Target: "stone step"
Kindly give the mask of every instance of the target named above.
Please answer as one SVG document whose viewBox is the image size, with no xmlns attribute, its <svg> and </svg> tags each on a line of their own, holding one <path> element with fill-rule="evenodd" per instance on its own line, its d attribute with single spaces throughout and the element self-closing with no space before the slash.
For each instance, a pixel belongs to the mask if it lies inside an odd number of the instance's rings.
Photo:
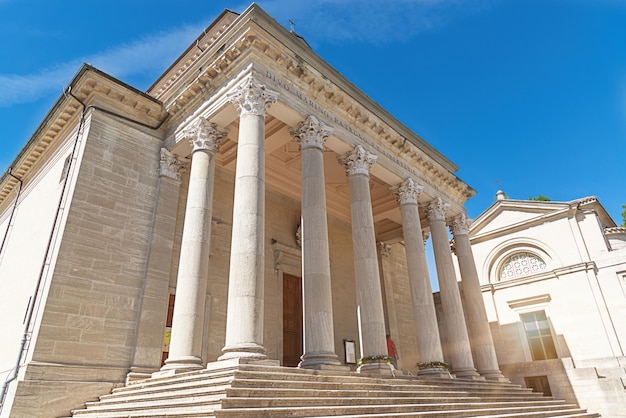
<svg viewBox="0 0 626 418">
<path fill-rule="evenodd" d="M 305 370 L 263 365 L 235 364 L 215 362 L 208 369 L 136 381 L 101 397 L 99 402 L 88 402 L 85 409 L 73 411 L 73 416 L 82 418 L 139 417 L 319 417 L 404 417 L 461 417 L 512 416 L 547 417 L 570 416 L 591 417 L 595 416 L 562 401 L 553 400 L 516 385 L 455 379 L 438 379 L 370 377 L 351 372 Z"/>
<path fill-rule="evenodd" d="M 137 387 L 132 390 L 120 391 L 115 391 L 110 394 L 101 396 L 100 401 L 105 402 L 116 399 L 121 400 L 128 398 L 154 397 L 165 396 L 169 393 L 196 394 L 223 394 L 231 385 L 231 380 L 217 382 L 210 380 L 204 381 L 181 381 L 165 386 L 159 386 Z"/>
<path fill-rule="evenodd" d="M 367 390 L 372 392 L 385 390 L 389 391 L 398 392 L 408 391 L 413 392 L 438 390 L 433 386 L 423 386 L 419 384 L 412 384 L 404 382 L 398 383 L 391 381 L 387 381 L 378 383 L 375 381 L 370 383 L 366 380 L 351 383 L 327 381 L 304 380 L 300 381 L 284 380 L 269 380 L 258 378 L 253 379 L 243 378 L 235 378 L 232 383 L 233 388 L 241 387 L 252 388 L 293 389 L 341 390 Z M 496 394 L 502 396 L 510 396 L 515 397 L 520 396 L 541 397 L 541 394 L 532 394 L 534 392 L 511 388 L 504 388 L 500 390 L 493 388 L 474 388 L 470 391 L 465 391 L 445 385 L 437 387 L 449 392 L 477 394 Z"/>
<path fill-rule="evenodd" d="M 112 393 L 117 393 L 136 390 L 138 388 L 147 388 L 152 387 L 156 388 L 174 385 L 178 383 L 215 381 L 216 382 L 227 382 L 233 379 L 233 370 L 215 371 L 200 370 L 191 372 L 176 374 L 177 375 L 159 377 L 132 381 L 126 386 L 113 389 Z"/>
<path fill-rule="evenodd" d="M 247 387 L 235 387 L 231 388 L 226 388 L 227 397 L 261 397 L 313 397 L 317 396 L 326 397 L 348 397 L 353 396 L 360 397 L 364 396 L 373 397 L 385 396 L 422 398 L 423 397 L 445 397 L 450 399 L 457 398 L 487 399 L 491 401 L 506 400 L 535 400 L 540 399 L 551 400 L 552 398 L 543 397 L 539 396 L 535 393 L 524 393 L 517 396 L 503 396 L 495 394 L 488 394 L 480 396 L 465 393 L 457 391 L 448 391 L 444 389 L 437 390 L 403 391 L 385 391 L 334 389 L 320 389 L 316 388 L 302 389 L 280 388 L 279 391 L 275 388 L 257 387 L 253 388 Z"/>
<path fill-rule="evenodd" d="M 185 402 L 192 403 L 200 402 L 204 403 L 219 404 L 222 399 L 226 396 L 224 391 L 217 393 L 207 393 L 199 390 L 195 391 L 191 390 L 186 391 L 170 391 L 148 395 L 146 394 L 107 398 L 101 401 L 87 402 L 85 404 L 87 408 L 95 409 L 116 408 L 120 406 L 126 408 L 139 406 L 144 407 L 147 405 L 167 405 L 175 403 L 185 398 Z"/>
<path fill-rule="evenodd" d="M 474 417 L 497 414 L 525 414 L 531 412 L 544 413 L 546 417 L 551 416 L 566 416 L 572 413 L 578 413 L 583 412 L 572 405 L 548 405 L 530 406 L 518 405 L 506 406 L 506 404 L 492 405 L 487 405 L 483 403 L 454 405 L 430 404 L 383 405 L 331 406 L 322 407 L 260 408 L 249 408 L 223 409 L 214 411 L 216 418 L 241 417 L 326 417 L 335 416 L 339 417 L 350 416 L 367 416 L 384 413 L 389 414 L 411 413 L 421 417 L 437 416 L 454 417 Z"/>
<path fill-rule="evenodd" d="M 166 405 L 119 405 L 106 408 L 91 408 L 72 411 L 72 417 L 79 417 L 83 418 L 94 417 L 100 418 L 125 417 L 166 417 L 179 416 L 184 417 L 193 416 L 214 417 L 213 411 L 215 410 L 216 404 L 212 402 L 199 402 L 195 403 L 185 402 L 179 402 L 177 403 L 170 403 Z"/>
<path fill-rule="evenodd" d="M 268 373 L 266 380 L 273 378 L 281 379 L 283 375 L 289 375 L 291 380 L 308 380 L 313 375 L 315 379 L 324 380 L 334 380 L 345 381 L 360 380 L 366 378 L 371 381 L 380 382 L 398 381 L 415 382 L 424 385 L 433 385 L 438 386 L 445 382 L 456 387 L 507 388 L 522 388 L 517 384 L 482 380 L 460 379 L 437 379 L 413 376 L 408 376 L 402 375 L 391 377 L 375 377 L 367 376 L 354 372 L 323 371 L 283 367 L 260 366 L 249 364 L 241 366 L 238 372 L 242 375 L 248 372 L 253 372 L 249 376 L 263 376 L 263 373 Z"/>
<path fill-rule="evenodd" d="M 430 398 L 402 398 L 387 396 L 377 397 L 331 397 L 277 398 L 273 397 L 263 398 L 227 398 L 222 401 L 222 409 L 241 408 L 258 408 L 316 406 L 351 406 L 396 405 L 417 404 L 438 409 L 469 407 L 476 407 L 480 405 L 487 407 L 496 407 L 500 405 L 513 406 L 562 406 L 566 403 L 560 400 L 516 401 L 507 400 L 493 401 L 484 401 L 477 398 Z"/>
<path fill-rule="evenodd" d="M 574 418 L 593 418 L 601 416 L 594 413 L 588 413 L 578 410 L 573 410 L 563 411 L 554 411 L 544 412 L 546 411 L 530 412 L 526 411 L 521 416 L 519 412 L 493 415 L 490 413 L 485 416 L 485 411 L 476 410 L 470 412 L 475 413 L 480 413 L 480 415 L 467 415 L 465 411 L 435 411 L 427 413 L 419 412 L 393 413 L 381 413 L 367 414 L 366 418 L 425 418 L 429 417 L 434 418 L 443 418 L 466 417 L 473 416 L 483 418 L 531 418 L 552 417 L 557 418 L 561 417 Z M 361 418 L 365 415 L 342 415 L 341 418 Z M 307 418 L 327 418 L 327 416 L 313 416 Z M 493 412 L 491 409 L 489 412 Z"/>
</svg>

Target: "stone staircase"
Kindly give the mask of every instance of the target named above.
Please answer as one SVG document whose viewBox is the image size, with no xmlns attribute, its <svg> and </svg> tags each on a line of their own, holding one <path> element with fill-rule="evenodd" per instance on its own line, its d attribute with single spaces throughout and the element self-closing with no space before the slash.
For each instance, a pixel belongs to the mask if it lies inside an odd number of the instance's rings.
<svg viewBox="0 0 626 418">
<path fill-rule="evenodd" d="M 546 397 L 516 385 L 456 379 L 444 380 L 409 377 L 385 378 L 364 376 L 353 372 L 319 371 L 225 361 L 210 364 L 206 370 L 136 381 L 103 396 L 96 402 L 88 402 L 85 409 L 72 410 L 72 416 L 80 418 L 97 417 L 225 417 L 490 417 L 597 417 L 572 404 Z"/>
</svg>

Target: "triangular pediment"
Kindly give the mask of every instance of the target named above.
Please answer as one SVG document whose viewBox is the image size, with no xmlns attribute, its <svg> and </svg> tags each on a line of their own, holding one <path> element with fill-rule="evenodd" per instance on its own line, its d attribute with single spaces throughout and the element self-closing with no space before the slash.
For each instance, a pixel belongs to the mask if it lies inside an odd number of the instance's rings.
<svg viewBox="0 0 626 418">
<path fill-rule="evenodd" d="M 566 202 L 511 200 L 506 199 L 496 202 L 473 221 L 470 231 L 471 236 L 483 235 L 494 231 L 505 230 L 510 228 L 514 228 L 522 224 L 530 226 L 535 222 L 542 222 L 548 217 L 561 215 L 566 216 L 565 212 L 570 205 Z"/>
</svg>

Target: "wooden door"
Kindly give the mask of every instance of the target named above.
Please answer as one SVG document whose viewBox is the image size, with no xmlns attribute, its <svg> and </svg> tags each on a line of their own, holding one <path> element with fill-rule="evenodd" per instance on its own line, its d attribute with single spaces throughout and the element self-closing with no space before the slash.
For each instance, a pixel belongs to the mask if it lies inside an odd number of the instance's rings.
<svg viewBox="0 0 626 418">
<path fill-rule="evenodd" d="M 303 334 L 302 330 L 303 326 L 302 293 L 302 279 L 288 274 L 283 274 L 283 366 L 293 367 L 297 366 L 303 353 Z"/>
</svg>

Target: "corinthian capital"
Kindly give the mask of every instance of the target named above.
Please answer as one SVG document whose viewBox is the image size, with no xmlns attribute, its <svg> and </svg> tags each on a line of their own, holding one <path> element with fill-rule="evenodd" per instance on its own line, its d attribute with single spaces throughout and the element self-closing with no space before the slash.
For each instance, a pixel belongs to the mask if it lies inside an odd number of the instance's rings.
<svg viewBox="0 0 626 418">
<path fill-rule="evenodd" d="M 437 197 L 431 201 L 428 205 L 427 210 L 428 217 L 430 221 L 445 221 L 445 212 L 450 208 L 450 204 L 443 201 L 440 197 Z"/>
<path fill-rule="evenodd" d="M 224 130 L 220 130 L 216 124 L 210 122 L 204 118 L 200 117 L 192 124 L 190 128 L 186 129 L 183 133 L 184 138 L 189 140 L 192 147 L 192 152 L 199 150 L 206 150 L 212 153 L 214 153 L 218 151 L 221 144 L 227 136 L 228 131 Z"/>
<path fill-rule="evenodd" d="M 182 162 L 178 160 L 177 156 L 170 152 L 165 148 L 161 148 L 160 153 L 160 176 L 167 177 L 180 182 L 182 172 L 186 169 L 186 163 Z"/>
<path fill-rule="evenodd" d="M 395 196 L 397 200 L 400 205 L 411 204 L 418 204 L 418 199 L 423 190 L 423 186 L 419 185 L 416 181 L 411 178 L 407 178 L 406 180 L 399 184 L 390 188 L 391 193 Z"/>
<path fill-rule="evenodd" d="M 469 229 L 472 223 L 472 221 L 467 217 L 465 213 L 461 213 L 461 214 L 455 217 L 452 222 L 450 228 L 452 232 L 455 236 L 460 235 L 466 235 L 469 233 Z"/>
<path fill-rule="evenodd" d="M 357 145 L 354 149 L 338 157 L 338 161 L 345 167 L 347 175 L 350 176 L 358 174 L 369 175 L 369 171 L 371 167 L 377 160 L 377 156 L 365 150 L 361 145 Z"/>
<path fill-rule="evenodd" d="M 389 257 L 391 254 L 391 245 L 387 244 L 383 242 L 378 242 L 377 245 L 378 250 L 381 256 L 385 257 Z"/>
<path fill-rule="evenodd" d="M 260 85 L 253 76 L 249 74 L 244 81 L 231 92 L 227 96 L 229 101 L 236 107 L 240 116 L 247 114 L 261 116 L 265 117 L 267 108 L 276 101 L 278 94 L 277 92 L 267 89 L 265 85 Z"/>
<path fill-rule="evenodd" d="M 310 114 L 305 121 L 300 123 L 297 128 L 290 130 L 290 134 L 300 143 L 300 150 L 308 148 L 316 148 L 323 150 L 324 144 L 329 136 L 333 133 L 333 129 L 323 124 L 314 116 Z"/>
</svg>

